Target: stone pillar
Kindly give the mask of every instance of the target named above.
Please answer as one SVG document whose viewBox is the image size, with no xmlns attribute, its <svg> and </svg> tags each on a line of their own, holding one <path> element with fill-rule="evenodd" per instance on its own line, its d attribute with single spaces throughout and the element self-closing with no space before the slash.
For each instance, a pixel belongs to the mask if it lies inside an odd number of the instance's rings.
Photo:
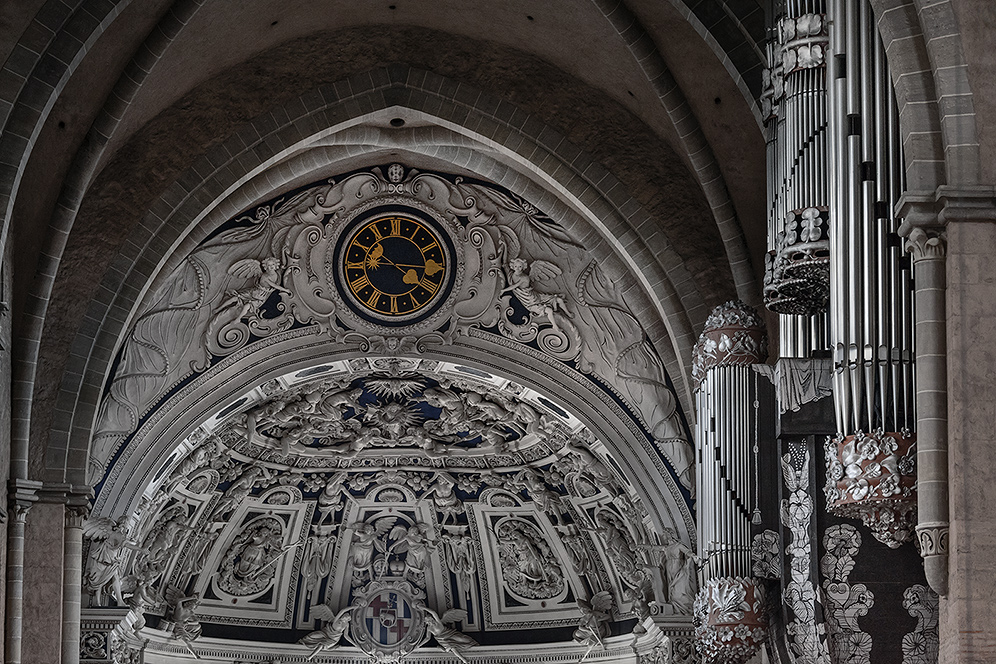
<svg viewBox="0 0 996 664">
<path fill-rule="evenodd" d="M 920 427 L 921 454 L 932 439 L 944 443 L 944 451 L 918 460 L 921 488 L 920 543 L 928 552 L 925 562 L 927 580 L 942 594 L 939 608 L 940 662 L 947 664 L 991 664 L 996 649 L 996 527 L 996 463 L 996 351 L 992 342 L 996 332 L 996 262 L 993 257 L 996 241 L 996 187 L 989 185 L 942 186 L 932 192 L 907 192 L 900 214 L 906 219 L 899 233 L 906 236 L 916 261 L 917 290 L 924 289 L 924 302 L 917 300 L 917 354 L 926 353 L 937 366 L 932 372 L 921 371 L 918 356 L 917 390 L 925 397 L 918 401 L 918 418 L 930 418 Z M 925 382 L 933 375 L 936 385 Z M 948 482 L 941 492 L 941 480 Z"/>
<path fill-rule="evenodd" d="M 80 657 L 80 626 L 83 564 L 82 555 L 83 544 L 82 539 L 82 527 L 89 510 L 82 505 L 69 505 L 66 510 L 63 558 L 64 564 L 62 618 L 62 657 L 61 664 L 78 664 Z"/>
<path fill-rule="evenodd" d="M 28 510 L 37 499 L 36 490 L 41 484 L 24 480 L 11 480 L 7 546 L 5 626 L 5 664 L 21 664 L 22 646 L 24 575 L 25 531 Z"/>
<path fill-rule="evenodd" d="M 917 453 L 918 523 L 916 530 L 927 580 L 932 589 L 943 597 L 948 594 L 948 520 L 949 506 L 948 495 L 947 378 L 945 240 L 944 233 L 915 228 L 909 233 L 907 247 L 912 252 L 915 275 L 915 301 L 916 395 L 918 446 Z"/>
</svg>

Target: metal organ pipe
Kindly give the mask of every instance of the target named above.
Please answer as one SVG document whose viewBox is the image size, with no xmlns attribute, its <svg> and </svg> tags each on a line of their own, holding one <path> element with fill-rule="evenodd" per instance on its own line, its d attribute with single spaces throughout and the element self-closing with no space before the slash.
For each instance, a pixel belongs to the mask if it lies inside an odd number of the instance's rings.
<svg viewBox="0 0 996 664">
<path fill-rule="evenodd" d="M 860 516 L 880 540 L 894 547 L 909 536 L 909 507 L 899 500 L 884 501 L 887 493 L 878 494 L 877 484 L 884 479 L 912 485 L 911 473 L 901 460 L 916 439 L 906 430 L 912 423 L 912 294 L 909 270 L 902 266 L 894 208 L 903 189 L 901 151 L 896 107 L 886 59 L 868 0 L 831 0 L 829 40 L 832 82 L 829 88 L 829 180 L 834 199 L 830 211 L 830 331 L 834 362 L 834 393 L 838 430 L 837 446 L 827 454 L 852 454 L 870 438 L 877 444 L 890 437 L 881 454 L 892 458 L 868 458 L 848 469 L 848 473 L 863 472 L 861 464 L 878 464 L 874 467 L 897 467 L 894 478 L 885 478 L 892 470 L 860 479 L 871 481 L 871 488 L 862 499 L 845 499 L 851 476 L 835 481 L 828 480 L 828 509 L 843 516 Z"/>
<path fill-rule="evenodd" d="M 826 39 L 825 0 L 785 0 L 776 11 L 779 16 L 773 28 L 763 95 L 769 150 L 768 252 L 766 262 L 764 294 L 766 307 L 779 315 L 779 348 L 781 357 L 808 357 L 827 348 L 825 313 L 829 295 L 829 242 L 827 225 L 830 202 L 826 175 L 827 133 L 825 57 Z"/>
<path fill-rule="evenodd" d="M 697 480 L 700 486 L 698 511 L 700 520 L 698 545 L 701 557 L 708 559 L 701 572 L 701 583 L 717 577 L 750 577 L 750 529 L 756 491 L 752 469 L 753 434 L 759 416 L 752 406 L 758 396 L 751 366 L 720 366 L 710 369 L 695 396 L 698 412 L 696 438 L 702 463 L 697 467 Z"/>
</svg>

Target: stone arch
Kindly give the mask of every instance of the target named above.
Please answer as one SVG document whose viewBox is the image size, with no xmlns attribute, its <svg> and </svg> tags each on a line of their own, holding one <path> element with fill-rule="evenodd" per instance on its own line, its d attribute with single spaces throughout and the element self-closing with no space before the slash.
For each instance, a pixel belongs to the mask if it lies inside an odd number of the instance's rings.
<svg viewBox="0 0 996 664">
<path fill-rule="evenodd" d="M 100 488 L 94 506 L 94 514 L 117 515 L 138 509 L 145 489 L 191 431 L 221 409 L 270 377 L 322 363 L 368 356 L 370 351 L 354 344 L 342 344 L 304 329 L 282 335 L 263 347 L 249 347 L 219 363 L 173 395 L 136 434 Z M 642 442 L 615 402 L 589 380 L 555 368 L 555 363 L 523 349 L 499 343 L 485 334 L 468 337 L 444 348 L 429 345 L 419 349 L 420 358 L 453 361 L 503 376 L 547 394 L 556 394 L 578 407 L 576 414 L 609 450 L 643 500 L 654 507 L 650 511 L 656 527 L 675 527 L 684 542 L 694 541 L 694 524 L 691 510 L 673 478 L 644 438 Z"/>
<path fill-rule="evenodd" d="M 107 143 L 144 80 L 172 40 L 202 4 L 204 0 L 178 0 L 164 15 L 123 72 L 73 160 L 54 210 L 47 242 L 41 257 L 46 268 L 38 271 L 26 304 L 25 319 L 29 321 L 21 340 L 26 342 L 25 353 L 17 355 L 12 368 L 12 440 L 18 442 L 11 447 L 14 458 L 20 457 L 30 436 L 31 414 L 37 365 L 37 355 L 48 305 L 58 268 L 72 225 Z M 131 2 L 127 0 L 118 3 L 98 24 L 85 43 L 79 45 L 80 52 L 64 70 L 59 84 L 53 91 L 45 113 L 36 117 L 31 140 L 22 153 L 9 156 L 18 160 L 20 172 L 29 158 L 34 139 L 47 119 L 47 112 L 89 47 Z M 70 23 L 56 36 L 51 48 L 70 48 L 80 27 L 96 16 L 100 8 L 84 3 L 72 19 L 77 25 Z M 13 181 L 8 192 L 0 191 L 0 204 L 3 210 L 0 246 L 6 241 L 10 218 L 17 192 L 17 180 Z M 31 114 L 33 107 L 22 99 L 34 95 L 32 89 L 41 89 L 46 83 L 32 76 L 25 84 L 24 91 L 11 113 Z M 45 7 L 36 19 L 36 24 L 49 9 Z M 50 52 L 42 57 L 53 60 Z"/>
<path fill-rule="evenodd" d="M 932 196 L 937 187 L 946 184 L 976 184 L 979 177 L 978 139 L 975 126 L 974 108 L 961 46 L 960 33 L 949 2 L 928 3 L 915 0 L 886 1 L 871 0 L 878 27 L 887 55 L 899 108 L 900 124 L 906 161 L 907 196 Z"/>
<path fill-rule="evenodd" d="M 72 362 L 86 371 L 65 374 L 57 408 L 61 421 L 52 428 L 47 465 L 53 476 L 84 471 L 86 446 L 95 411 L 117 339 L 142 287 L 158 268 L 148 245 L 173 246 L 186 228 L 186 220 L 200 218 L 206 200 L 221 201 L 227 191 L 246 183 L 242 174 L 228 166 L 238 159 L 242 171 L 247 170 L 245 158 L 261 165 L 281 151 L 279 140 L 302 141 L 299 126 L 314 129 L 317 114 L 321 116 L 317 126 L 328 127 L 351 120 L 345 106 L 365 104 L 391 108 L 393 102 L 419 100 L 424 104 L 444 104 L 440 94 L 431 92 L 446 84 L 439 77 L 403 67 L 392 67 L 351 80 L 347 87 L 355 93 L 328 105 L 321 96 L 310 94 L 302 99 L 301 115 L 274 129 L 269 115 L 257 121 L 260 128 L 251 130 L 258 140 L 234 153 L 225 145 L 201 159 L 158 200 L 131 243 L 131 253 L 102 289 L 106 294 L 92 302 L 87 319 L 101 322 L 102 330 L 96 337 L 80 334 Z M 650 217 L 622 193 L 615 178 L 550 129 L 522 118 L 521 125 L 532 134 L 524 137 L 507 122 L 517 114 L 513 107 L 503 108 L 505 122 L 495 115 L 483 114 L 479 119 L 472 111 L 454 106 L 452 112 L 467 113 L 463 126 L 488 127 L 481 140 L 494 144 L 496 136 L 510 135 L 502 139 L 516 148 L 509 152 L 530 163 L 547 161 L 563 189 L 589 208 L 593 216 L 611 219 L 622 241 L 632 246 L 640 234 L 632 229 L 644 226 Z M 654 314 L 668 319 L 674 328 L 671 337 L 676 353 L 665 355 L 667 370 L 676 377 L 686 413 L 690 413 L 685 365 L 694 339 L 685 315 L 706 305 L 695 303 L 695 292 L 678 292 L 682 306 Z M 667 288 L 666 282 L 682 283 L 680 259 L 665 246 L 656 247 L 666 271 L 651 273 L 648 282 L 655 288 Z M 496 162 L 493 177 L 512 189 L 530 183 L 527 177 Z M 462 84 L 450 86 L 473 96 L 480 108 L 493 108 L 497 104 Z M 648 249 L 640 248 L 644 264 L 653 267 L 656 261 Z M 229 157 L 216 168 L 211 163 L 220 153 Z M 541 203 L 556 203 L 554 195 L 547 193 Z M 482 156 L 465 152 L 468 163 Z M 119 289 L 125 297 L 111 304 Z M 134 268 L 134 277 L 123 277 Z"/>
<path fill-rule="evenodd" d="M 646 75 L 675 127 L 699 183 L 708 201 L 723 239 L 726 255 L 733 273 L 739 299 L 753 305 L 760 305 L 759 291 L 750 263 L 742 230 L 722 174 L 711 148 L 702 132 L 700 124 L 690 108 L 685 97 L 649 34 L 621 0 L 593 0 L 623 39 Z M 759 116 L 755 101 L 751 95 L 745 95 L 757 121 Z M 738 88 L 743 82 L 737 74 Z"/>
</svg>

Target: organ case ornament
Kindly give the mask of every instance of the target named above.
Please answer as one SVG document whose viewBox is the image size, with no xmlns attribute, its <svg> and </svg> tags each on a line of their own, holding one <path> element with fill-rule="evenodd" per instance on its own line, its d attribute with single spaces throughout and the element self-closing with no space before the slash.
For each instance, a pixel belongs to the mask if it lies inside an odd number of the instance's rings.
<svg viewBox="0 0 996 664">
<path fill-rule="evenodd" d="M 829 300 L 830 284 L 829 199 L 824 175 L 827 157 L 826 114 L 826 58 L 828 39 L 826 16 L 820 12 L 783 17 L 778 21 L 775 40 L 769 46 L 769 66 L 764 75 L 765 89 L 762 96 L 769 133 L 768 156 L 770 174 L 768 252 L 765 258 L 764 299 L 767 309 L 779 314 L 810 316 L 823 312 Z"/>
<path fill-rule="evenodd" d="M 866 434 L 859 432 L 854 435 L 828 440 L 826 446 L 827 470 L 827 483 L 825 489 L 828 511 L 840 517 L 861 519 L 877 539 L 892 548 L 897 548 L 903 543 L 912 540 L 917 518 L 917 499 L 915 470 L 916 448 L 916 436 L 907 431 L 899 433 L 889 433 L 879 430 Z"/>
<path fill-rule="evenodd" d="M 763 588 L 746 578 L 721 577 L 707 581 L 696 597 L 693 615 L 697 648 L 705 664 L 742 664 L 750 659 L 767 639 L 767 621 L 764 606 L 765 602 Z"/>
<path fill-rule="evenodd" d="M 811 207 L 787 212 L 782 230 L 775 235 L 774 250 L 767 253 L 765 261 L 764 295 L 766 307 L 775 313 L 794 315 L 813 315 L 824 310 L 829 300 L 830 278 L 830 246 L 828 233 L 829 213 L 826 207 Z"/>
<path fill-rule="evenodd" d="M 741 301 L 730 301 L 713 310 L 706 322 L 704 329 L 693 349 L 692 376 L 696 388 L 700 385 L 709 369 L 718 366 L 746 366 L 762 363 L 767 359 L 767 337 L 763 321 L 754 309 Z"/>
</svg>

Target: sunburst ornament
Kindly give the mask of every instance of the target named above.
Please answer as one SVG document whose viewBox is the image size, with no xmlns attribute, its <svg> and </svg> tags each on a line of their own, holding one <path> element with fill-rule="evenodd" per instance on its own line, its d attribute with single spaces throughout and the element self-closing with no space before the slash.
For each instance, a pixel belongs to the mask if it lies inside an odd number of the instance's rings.
<svg viewBox="0 0 996 664">
<path fill-rule="evenodd" d="M 368 390 L 379 397 L 385 399 L 409 399 L 413 396 L 422 392 L 426 384 L 424 379 L 418 374 L 410 373 L 396 375 L 384 374 L 376 374 L 369 377 L 365 380 L 365 385 Z"/>
</svg>

